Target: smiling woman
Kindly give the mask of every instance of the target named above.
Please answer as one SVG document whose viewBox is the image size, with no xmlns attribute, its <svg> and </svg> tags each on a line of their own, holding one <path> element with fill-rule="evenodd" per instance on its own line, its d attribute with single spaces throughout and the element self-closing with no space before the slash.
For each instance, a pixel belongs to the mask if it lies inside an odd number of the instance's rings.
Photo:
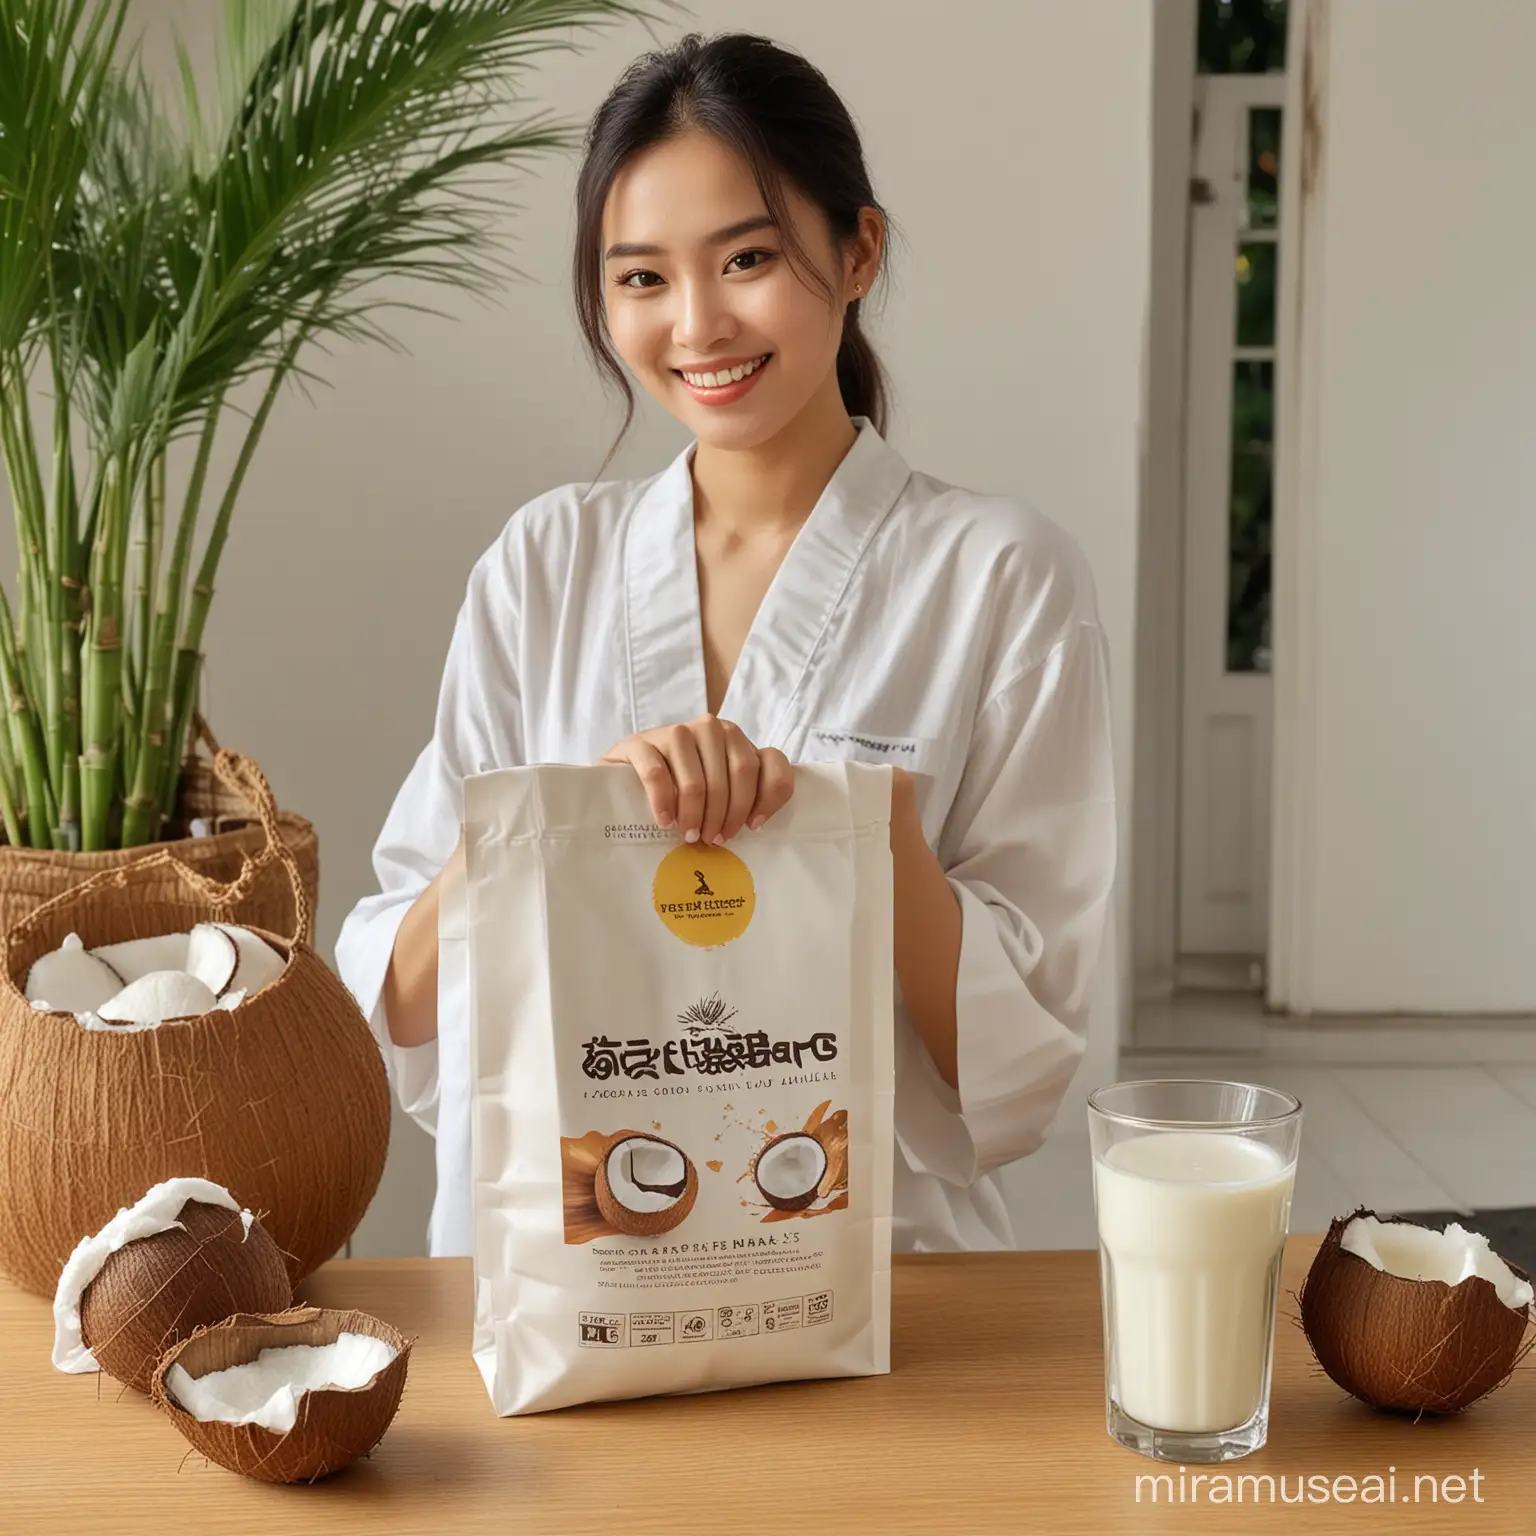
<svg viewBox="0 0 1536 1536">
<path fill-rule="evenodd" d="M 811 420 L 866 414 L 882 433 L 887 425 L 887 385 L 880 365 L 860 325 L 860 308 L 883 264 L 888 217 L 874 196 L 856 127 L 833 88 L 809 62 L 763 38 L 735 35 L 707 40 L 692 35 L 664 53 L 644 55 L 624 74 L 593 120 L 578 185 L 573 273 L 579 322 L 594 363 L 625 397 L 626 419 L 603 468 L 629 429 L 636 404 L 623 364 L 665 408 L 721 446 L 741 448 L 774 436 L 806 408 Z M 749 411 L 719 411 L 750 397 Z"/>
<path fill-rule="evenodd" d="M 686 844 L 736 844 L 750 863 L 756 836 L 795 794 L 794 763 L 843 758 L 889 765 L 895 1055 L 894 1242 L 899 1249 L 1001 1248 L 1014 1241 L 993 1169 L 1041 1143 L 1083 1052 L 1090 990 L 1116 861 L 1106 659 L 1092 576 L 1075 540 L 1033 507 L 917 474 L 885 436 L 888 388 L 859 313 L 884 264 L 889 219 L 874 197 L 854 121 L 826 78 L 799 55 L 758 36 L 687 37 L 628 68 L 592 120 L 579 179 L 573 275 L 579 323 L 598 367 L 635 415 L 631 377 L 691 434 L 690 444 L 656 475 L 561 485 L 517 509 L 472 573 L 450 646 L 433 734 L 399 793 L 373 853 L 381 889 L 354 908 L 337 943 L 337 962 L 378 1036 L 404 1107 L 439 1138 L 432 1253 L 471 1253 L 475 1229 L 470 1137 L 472 1091 L 462 817 L 464 781 L 489 769 L 546 763 L 627 765 L 641 779 L 656 825 Z M 805 933 L 806 943 L 847 943 L 847 935 Z"/>
</svg>

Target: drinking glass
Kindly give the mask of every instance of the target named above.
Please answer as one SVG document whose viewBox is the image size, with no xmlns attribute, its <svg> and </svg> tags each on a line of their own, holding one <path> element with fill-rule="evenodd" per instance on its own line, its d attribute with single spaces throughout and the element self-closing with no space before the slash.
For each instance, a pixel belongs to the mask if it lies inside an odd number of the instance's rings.
<svg viewBox="0 0 1536 1536">
<path fill-rule="evenodd" d="M 1266 1444 L 1277 1297 L 1299 1145 L 1302 1107 L 1295 1097 L 1274 1088 L 1236 1082 L 1168 1079 L 1122 1082 L 1098 1088 L 1088 1099 L 1104 1332 L 1107 1430 L 1119 1443 L 1155 1459 L 1202 1465 L 1242 1457 Z"/>
</svg>

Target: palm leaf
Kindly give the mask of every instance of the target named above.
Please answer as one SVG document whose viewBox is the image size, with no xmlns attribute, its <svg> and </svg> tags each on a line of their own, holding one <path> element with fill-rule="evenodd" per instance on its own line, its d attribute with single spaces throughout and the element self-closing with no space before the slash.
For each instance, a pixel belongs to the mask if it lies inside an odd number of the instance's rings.
<svg viewBox="0 0 1536 1536">
<path fill-rule="evenodd" d="M 14 721 L 0 733 L 0 811 L 13 841 L 24 816 L 29 838 L 74 847 L 77 790 L 84 848 L 104 847 L 119 815 L 124 847 L 157 834 L 174 792 L 197 685 L 204 625 L 235 501 L 279 390 L 315 377 L 309 358 L 337 342 L 393 344 L 386 316 L 421 306 L 399 280 L 490 295 L 513 273 L 495 239 L 516 170 L 541 155 L 579 147 L 581 126 L 518 110 L 517 86 L 547 52 L 576 50 L 572 31 L 636 20 L 646 27 L 685 7 L 668 0 L 456 0 L 227 0 L 215 82 L 204 90 L 183 48 L 181 122 L 175 132 L 133 55 L 120 47 L 128 0 L 0 0 L 0 428 L 25 546 L 49 552 L 45 579 L 24 570 L 18 626 L 0 603 L 0 670 L 33 710 L 47 691 L 47 774 L 19 755 L 39 734 Z M 263 384 L 194 570 L 194 535 L 222 408 L 244 382 Z M 45 351 L 55 399 L 52 489 L 46 494 L 25 403 L 34 362 Z M 173 538 L 161 539 L 167 444 L 195 432 L 199 448 Z M 84 427 L 91 454 L 77 502 L 71 421 Z M 130 548 L 137 558 L 133 593 L 125 580 Z"/>
</svg>

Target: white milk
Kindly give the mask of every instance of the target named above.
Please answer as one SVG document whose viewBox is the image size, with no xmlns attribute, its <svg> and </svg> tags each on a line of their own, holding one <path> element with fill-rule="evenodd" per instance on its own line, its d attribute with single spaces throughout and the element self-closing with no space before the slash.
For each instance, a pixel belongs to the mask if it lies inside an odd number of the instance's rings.
<svg viewBox="0 0 1536 1536">
<path fill-rule="evenodd" d="M 1251 1419 L 1261 1402 L 1270 1361 L 1280 1261 L 1287 1229 L 1295 1166 L 1262 1142 L 1232 1133 L 1155 1132 L 1116 1143 L 1094 1167 L 1104 1295 L 1114 1349 L 1113 1396 L 1129 1416 L 1154 1428 L 1190 1432 L 1234 1429 Z"/>
</svg>

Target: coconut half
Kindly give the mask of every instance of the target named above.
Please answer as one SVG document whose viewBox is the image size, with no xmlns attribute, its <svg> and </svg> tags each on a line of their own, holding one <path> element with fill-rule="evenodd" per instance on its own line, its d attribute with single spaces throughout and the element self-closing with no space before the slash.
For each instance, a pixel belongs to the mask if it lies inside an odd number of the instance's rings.
<svg viewBox="0 0 1536 1536">
<path fill-rule="evenodd" d="M 189 933 L 184 970 L 201 981 L 217 997 L 230 986 L 238 967 L 239 955 L 234 939 L 222 927 L 210 923 L 199 923 Z"/>
<path fill-rule="evenodd" d="M 122 988 L 118 994 L 95 1009 L 98 1018 L 108 1023 L 157 1024 L 168 1020 L 200 1016 L 218 1007 L 218 996 L 203 981 L 185 971 L 153 971 Z"/>
<path fill-rule="evenodd" d="M 134 1206 L 121 1209 L 98 1233 L 80 1240 L 60 1275 L 53 1306 L 55 1329 L 53 1363 L 59 1370 L 74 1373 L 102 1370 L 128 1385 L 147 1392 L 154 1369 L 167 1346 L 199 1326 L 227 1315 L 232 1306 L 285 1307 L 292 1301 L 291 1288 L 281 1252 L 249 1210 L 243 1210 L 224 1187 L 200 1178 L 175 1178 L 153 1186 Z"/>
<path fill-rule="evenodd" d="M 609 1138 L 597 1166 L 594 1180 L 596 1201 L 602 1216 L 613 1228 L 627 1235 L 646 1236 L 671 1231 L 689 1214 L 696 1198 L 698 1185 L 695 1166 L 679 1148 L 657 1136 L 635 1131 L 619 1131 Z"/>
<path fill-rule="evenodd" d="M 43 955 L 30 967 L 24 989 L 28 1001 L 43 1003 L 45 1011 L 82 1012 L 97 1009 L 123 989 L 123 978 L 108 961 L 84 947 L 79 935 L 72 933 L 67 935 L 60 948 Z"/>
<path fill-rule="evenodd" d="M 195 1449 L 230 1470 L 273 1483 L 311 1482 L 340 1470 L 377 1446 L 399 1408 L 412 1342 L 380 1320 L 363 1313 L 300 1306 L 268 1314 L 238 1313 L 197 1331 L 165 1352 L 152 1377 L 151 1396 Z"/>
<path fill-rule="evenodd" d="M 1452 1222 L 1442 1232 L 1407 1221 L 1384 1221 L 1362 1206 L 1349 1216 L 1334 1219 L 1303 1284 L 1299 1298 L 1302 1326 L 1319 1364 L 1336 1385 L 1378 1408 L 1399 1412 L 1446 1414 L 1460 1411 L 1504 1383 L 1530 1346 L 1521 1344 L 1532 1315 L 1533 1292 L 1529 1275 L 1492 1252 L 1486 1237 Z"/>
<path fill-rule="evenodd" d="M 281 976 L 287 963 L 285 958 L 257 934 L 245 928 L 222 923 L 213 925 L 226 934 L 235 945 L 238 957 L 237 966 L 233 977 L 228 984 L 230 990 L 242 990 L 245 996 L 251 996 Z"/>
<path fill-rule="evenodd" d="M 804 1132 L 788 1132 L 775 1137 L 764 1145 L 755 1158 L 752 1169 L 753 1178 L 764 1200 L 776 1209 L 788 1212 L 804 1210 L 816 1201 L 821 1183 L 828 1170 L 827 1149 L 815 1135 Z"/>
</svg>

